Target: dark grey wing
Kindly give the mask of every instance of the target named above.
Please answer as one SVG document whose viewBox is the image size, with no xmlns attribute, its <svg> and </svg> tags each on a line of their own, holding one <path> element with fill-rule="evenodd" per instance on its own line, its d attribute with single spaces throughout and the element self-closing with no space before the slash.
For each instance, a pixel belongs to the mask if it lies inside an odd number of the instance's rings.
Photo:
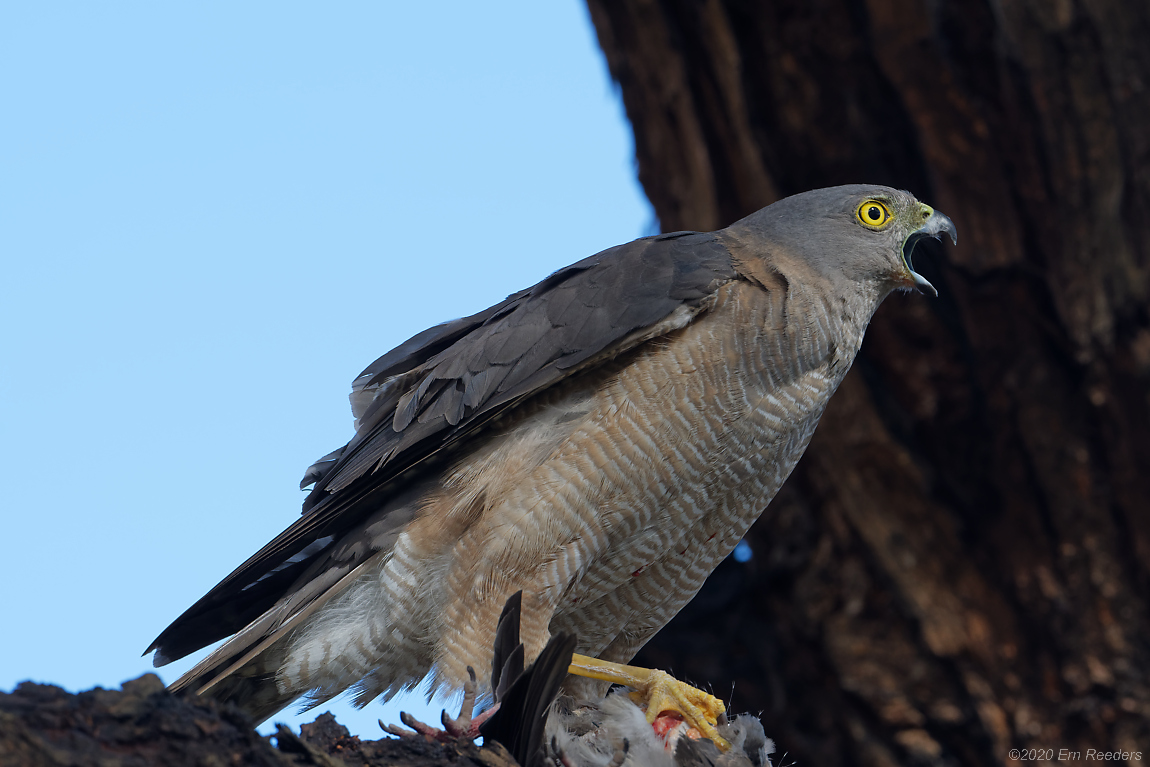
<svg viewBox="0 0 1150 767">
<path fill-rule="evenodd" d="M 734 274 L 725 250 L 708 235 L 689 233 L 649 239 L 611 249 L 564 269 L 481 314 L 427 331 L 425 341 L 405 354 L 388 353 L 359 376 L 353 386 L 353 411 L 357 411 L 357 434 L 319 478 L 305 506 L 305 512 L 368 473 L 386 478 L 424 455 L 416 447 L 434 437 L 431 447 L 437 448 L 485 421 L 488 416 L 565 378 L 588 361 L 642 329 L 653 327 L 682 305 L 697 305 Z M 451 335 L 458 339 L 446 346 L 439 339 Z"/>
<path fill-rule="evenodd" d="M 456 448 L 494 417 L 566 377 L 691 320 L 721 285 L 736 278 L 729 251 L 711 234 L 685 232 L 647 238 L 610 249 L 565 268 L 483 312 L 426 330 L 377 360 L 356 379 L 351 397 L 358 428 L 351 442 L 310 467 L 304 481 L 316 483 L 305 503 L 305 515 L 255 554 L 170 625 L 148 649 L 158 649 L 156 664 L 173 660 L 242 629 L 316 574 L 336 544 L 412 480 L 409 470 L 442 451 Z"/>
<path fill-rule="evenodd" d="M 444 323 L 422 331 L 374 361 L 353 382 L 350 398 L 357 435 L 361 430 L 364 417 L 378 412 L 380 390 L 386 386 L 392 388 L 398 385 L 398 379 L 450 347 L 458 340 L 485 323 L 500 316 L 506 311 L 513 310 L 524 296 L 536 288 L 530 288 L 512 295 L 502 302 L 474 315 Z M 308 468 L 300 484 L 301 490 L 322 479 L 339 460 L 350 445 L 345 445 L 321 458 Z M 313 495 L 304 504 L 305 514 L 313 505 Z M 551 276 L 552 278 L 576 267 L 569 267 Z"/>
</svg>

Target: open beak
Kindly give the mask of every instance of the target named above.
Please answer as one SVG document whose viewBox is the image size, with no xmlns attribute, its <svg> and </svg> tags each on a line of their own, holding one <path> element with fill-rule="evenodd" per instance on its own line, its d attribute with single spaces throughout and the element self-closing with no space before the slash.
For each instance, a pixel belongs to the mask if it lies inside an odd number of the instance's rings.
<svg viewBox="0 0 1150 767">
<path fill-rule="evenodd" d="M 937 297 L 938 293 L 932 284 L 921 275 L 914 271 L 912 259 L 913 250 L 918 241 L 928 237 L 940 240 L 943 233 L 949 234 L 953 243 L 957 246 L 957 230 L 950 218 L 938 211 L 933 211 L 925 225 L 909 235 L 903 247 L 903 256 L 905 264 L 913 279 L 916 287 L 922 293 Z"/>
</svg>

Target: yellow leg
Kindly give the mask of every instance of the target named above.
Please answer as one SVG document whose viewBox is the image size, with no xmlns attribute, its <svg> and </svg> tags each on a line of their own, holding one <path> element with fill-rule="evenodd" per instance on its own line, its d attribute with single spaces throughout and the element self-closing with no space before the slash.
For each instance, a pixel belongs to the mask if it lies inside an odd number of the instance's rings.
<svg viewBox="0 0 1150 767">
<path fill-rule="evenodd" d="M 723 751 L 729 750 L 730 744 L 719 735 L 716 726 L 719 717 L 726 711 L 723 703 L 712 695 L 679 681 L 662 671 L 625 665 L 574 654 L 568 670 L 570 674 L 621 684 L 637 690 L 631 697 L 638 702 L 647 701 L 646 719 L 651 724 L 664 711 L 675 711 L 681 714 L 687 723 L 712 740 Z"/>
</svg>

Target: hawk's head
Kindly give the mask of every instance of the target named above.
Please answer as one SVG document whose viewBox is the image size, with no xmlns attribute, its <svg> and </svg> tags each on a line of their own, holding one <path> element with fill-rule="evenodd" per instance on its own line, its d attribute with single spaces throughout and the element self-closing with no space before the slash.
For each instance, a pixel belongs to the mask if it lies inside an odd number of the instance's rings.
<svg viewBox="0 0 1150 767">
<path fill-rule="evenodd" d="M 812 268 L 835 284 L 844 280 L 878 286 L 880 297 L 891 290 L 913 288 L 937 296 L 934 286 L 913 268 L 912 253 L 917 242 L 926 237 L 938 239 L 946 232 L 957 244 L 957 232 L 952 220 L 907 192 L 883 186 L 850 185 L 815 190 L 785 198 L 733 224 L 729 231 L 745 242 L 765 243 L 770 258 L 781 265 L 791 262 L 801 267 Z"/>
</svg>

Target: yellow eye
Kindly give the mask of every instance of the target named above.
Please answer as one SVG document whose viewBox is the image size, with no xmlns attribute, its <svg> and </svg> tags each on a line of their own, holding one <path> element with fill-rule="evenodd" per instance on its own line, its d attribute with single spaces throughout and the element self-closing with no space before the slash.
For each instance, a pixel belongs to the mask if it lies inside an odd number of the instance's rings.
<svg viewBox="0 0 1150 767">
<path fill-rule="evenodd" d="M 859 206 L 856 212 L 856 216 L 860 223 L 869 228 L 882 228 L 888 224 L 892 218 L 891 212 L 887 204 L 879 200 L 872 199 L 868 199 Z"/>
</svg>

